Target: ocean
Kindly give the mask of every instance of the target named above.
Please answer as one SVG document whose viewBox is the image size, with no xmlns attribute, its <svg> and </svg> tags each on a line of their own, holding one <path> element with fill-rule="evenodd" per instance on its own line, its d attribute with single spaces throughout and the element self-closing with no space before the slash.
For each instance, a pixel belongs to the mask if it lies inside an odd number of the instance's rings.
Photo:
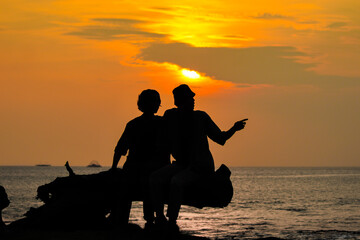
<svg viewBox="0 0 360 240">
<path fill-rule="evenodd" d="M 196 236 L 207 237 L 211 239 L 254 239 L 272 237 L 287 239 L 360 239 L 360 168 L 340 167 L 332 168 L 316 167 L 318 168 L 260 167 L 237 167 L 231 169 L 232 173 L 231 177 L 234 189 L 234 197 L 228 207 L 222 209 L 214 208 L 197 209 L 192 207 L 182 207 L 178 223 L 181 231 Z M 0 171 L 0 185 L 4 186 L 11 202 L 10 206 L 3 211 L 3 217 L 6 223 L 22 218 L 24 213 L 31 207 L 39 207 L 43 203 L 35 199 L 37 187 L 52 181 L 57 177 L 69 175 L 64 167 L 1 166 Z M 142 218 L 142 206 L 141 202 L 135 202 L 131 212 L 130 222 L 143 226 L 145 222 Z M 108 168 L 73 167 L 75 174 L 88 174 L 107 170 Z"/>
</svg>

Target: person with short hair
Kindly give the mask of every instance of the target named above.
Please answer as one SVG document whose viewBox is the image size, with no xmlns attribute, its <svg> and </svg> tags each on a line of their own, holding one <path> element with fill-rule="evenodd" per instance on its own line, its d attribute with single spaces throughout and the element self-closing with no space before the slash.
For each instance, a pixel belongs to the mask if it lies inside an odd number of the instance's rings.
<svg viewBox="0 0 360 240">
<path fill-rule="evenodd" d="M 128 122 L 123 133 L 118 142 L 114 152 L 113 161 L 111 169 L 115 170 L 122 156 L 127 156 L 126 160 L 123 166 L 123 176 L 120 191 L 118 191 L 118 206 L 112 210 L 116 223 L 123 227 L 128 224 L 129 217 L 131 206 L 132 198 L 143 197 L 143 211 L 146 222 L 145 227 L 151 227 L 154 220 L 154 210 L 149 195 L 148 182 L 150 173 L 170 163 L 169 155 L 161 142 L 163 138 L 161 135 L 163 131 L 163 122 L 162 117 L 155 115 L 160 107 L 161 101 L 159 93 L 156 90 L 146 89 L 139 95 L 137 104 L 139 109 L 143 114 Z"/>
</svg>

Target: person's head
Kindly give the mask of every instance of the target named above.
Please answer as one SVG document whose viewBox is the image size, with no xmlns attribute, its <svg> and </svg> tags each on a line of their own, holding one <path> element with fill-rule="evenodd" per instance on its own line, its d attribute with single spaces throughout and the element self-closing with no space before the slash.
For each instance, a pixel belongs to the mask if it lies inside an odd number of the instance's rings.
<svg viewBox="0 0 360 240">
<path fill-rule="evenodd" d="M 151 113 L 153 114 L 157 112 L 161 103 L 160 95 L 159 94 L 156 90 L 148 89 L 143 91 L 142 91 L 138 98 L 138 103 L 137 101 L 138 108 L 141 112 L 146 113 Z"/>
<path fill-rule="evenodd" d="M 182 84 L 174 89 L 173 91 L 174 99 L 174 103 L 178 108 L 188 110 L 193 110 L 194 108 L 194 104 L 195 100 L 194 99 L 195 93 L 191 91 L 191 90 L 188 85 L 184 84 Z"/>
</svg>

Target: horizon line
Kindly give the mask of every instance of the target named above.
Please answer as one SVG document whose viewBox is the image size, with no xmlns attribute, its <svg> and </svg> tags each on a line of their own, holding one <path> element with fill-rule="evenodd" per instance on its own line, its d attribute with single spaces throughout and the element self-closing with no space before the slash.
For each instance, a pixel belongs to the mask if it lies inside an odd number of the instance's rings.
<svg viewBox="0 0 360 240">
<path fill-rule="evenodd" d="M 324 166 L 317 165 L 311 166 L 309 165 L 299 166 L 281 165 L 283 166 L 278 165 L 270 166 L 247 166 L 235 165 L 237 166 L 227 165 L 225 164 L 226 166 L 234 168 L 240 167 L 245 168 L 258 168 L 256 167 L 263 168 L 280 168 L 284 167 L 289 168 L 330 168 L 345 167 L 350 168 L 352 167 L 359 168 L 360 166 L 348 165 L 344 165 L 328 166 L 324 165 Z M 0 167 L 40 167 L 42 166 L 37 166 L 37 164 L 33 165 L 0 165 Z M 63 165 L 53 165 L 49 164 L 49 166 L 43 166 L 46 167 L 66 167 Z M 70 167 L 87 167 L 87 165 L 73 165 Z M 109 168 L 112 166 L 108 165 L 102 165 L 102 166 L 98 168 Z M 221 163 L 218 167 L 217 165 L 216 168 L 220 167 L 221 165 Z"/>
</svg>

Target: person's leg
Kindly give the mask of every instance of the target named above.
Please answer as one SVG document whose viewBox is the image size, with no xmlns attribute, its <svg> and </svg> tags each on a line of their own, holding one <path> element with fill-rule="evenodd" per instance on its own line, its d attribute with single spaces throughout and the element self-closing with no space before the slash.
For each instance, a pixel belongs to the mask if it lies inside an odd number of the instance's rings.
<svg viewBox="0 0 360 240">
<path fill-rule="evenodd" d="M 150 197 L 149 182 L 149 174 L 144 174 L 143 176 L 139 176 L 139 178 L 141 182 L 140 184 L 142 189 L 143 203 L 143 212 L 144 216 L 143 217 L 145 221 L 146 219 L 146 223 L 145 227 L 148 225 L 152 225 L 154 221 L 154 209 L 152 201 Z"/>
<path fill-rule="evenodd" d="M 200 176 L 197 174 L 187 169 L 185 169 L 174 176 L 171 180 L 169 198 L 167 215 L 169 218 L 169 222 L 173 224 L 176 224 L 176 220 L 177 220 L 181 205 L 183 201 L 185 189 L 193 184 L 198 182 L 200 180 Z"/>
<path fill-rule="evenodd" d="M 145 230 L 149 230 L 153 229 L 154 225 L 154 221 L 155 219 L 154 214 L 154 210 L 153 205 L 151 199 L 150 199 L 148 194 L 144 196 L 143 203 L 143 212 L 144 216 L 143 216 L 145 221 L 146 221 L 144 228 Z"/>
<path fill-rule="evenodd" d="M 164 167 L 152 173 L 150 177 L 149 183 L 150 195 L 156 215 L 156 217 L 158 221 L 162 221 L 162 220 L 166 221 L 166 219 L 164 215 L 164 203 L 168 193 L 169 189 L 171 178 L 183 169 L 182 167 L 176 164 L 172 164 Z"/>
<path fill-rule="evenodd" d="M 125 226 L 128 224 L 129 220 L 130 213 L 131 209 L 132 201 L 128 198 L 123 198 L 125 199 L 121 199 L 118 206 L 118 224 L 121 226 Z"/>
<path fill-rule="evenodd" d="M 131 194 L 131 190 L 133 187 L 132 173 L 124 172 L 121 183 L 121 188 L 116 189 L 115 196 L 115 200 L 113 206 L 111 215 L 114 225 L 118 227 L 123 227 L 127 225 L 128 224 L 131 208 L 132 203 Z"/>
<path fill-rule="evenodd" d="M 151 200 L 152 199 L 146 198 L 143 201 L 143 206 L 144 220 L 146 220 L 148 222 L 153 222 L 154 220 L 154 210 Z"/>
</svg>

